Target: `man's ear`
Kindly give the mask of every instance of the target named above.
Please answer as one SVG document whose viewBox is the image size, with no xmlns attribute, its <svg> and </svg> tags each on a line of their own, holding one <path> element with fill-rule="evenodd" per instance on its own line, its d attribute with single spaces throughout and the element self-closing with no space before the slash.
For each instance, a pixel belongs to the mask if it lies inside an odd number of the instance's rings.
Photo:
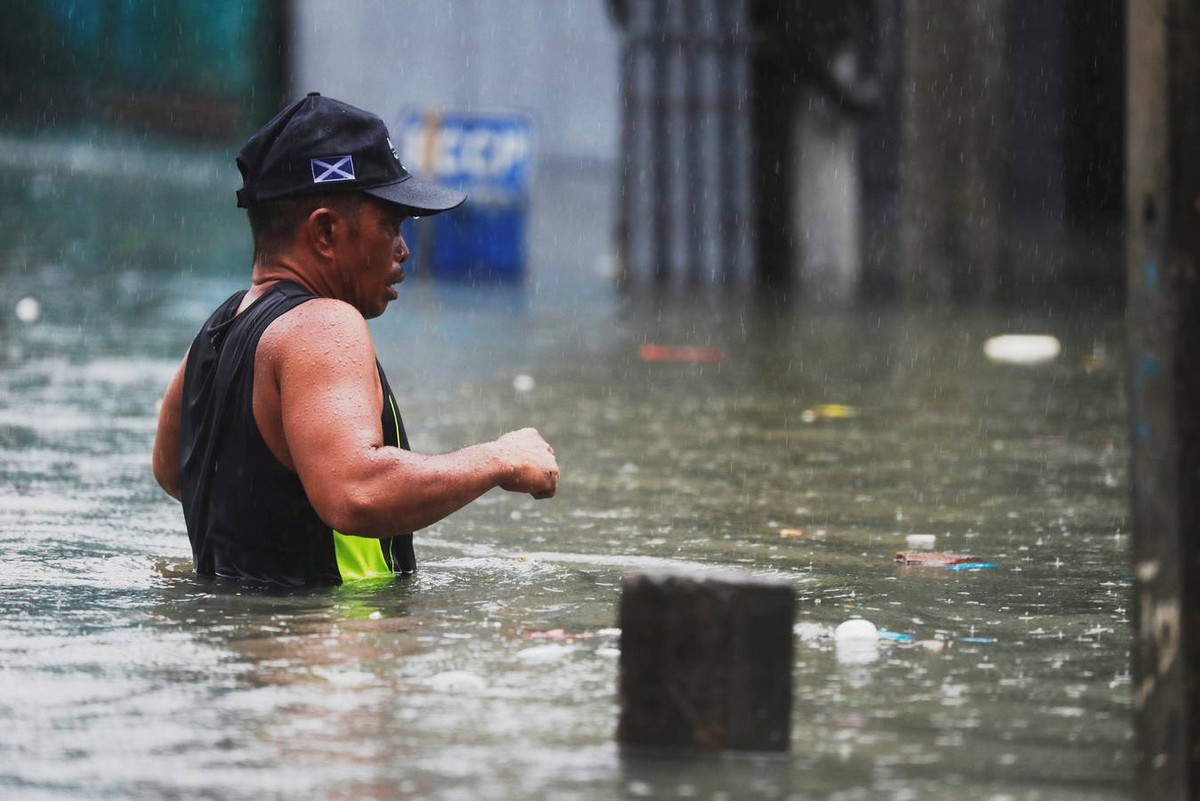
<svg viewBox="0 0 1200 801">
<path fill-rule="evenodd" d="M 320 207 L 310 213 L 303 225 L 305 235 L 311 247 L 320 255 L 327 258 L 331 257 L 334 249 L 333 245 L 334 233 L 335 228 L 340 219 L 336 211 L 326 207 Z"/>
</svg>

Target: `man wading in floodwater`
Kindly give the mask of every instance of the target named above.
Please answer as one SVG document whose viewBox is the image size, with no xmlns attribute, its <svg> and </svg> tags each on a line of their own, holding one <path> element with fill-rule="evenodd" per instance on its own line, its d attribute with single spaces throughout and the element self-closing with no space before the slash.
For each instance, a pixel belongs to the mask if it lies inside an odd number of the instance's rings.
<svg viewBox="0 0 1200 801">
<path fill-rule="evenodd" d="M 384 124 L 373 114 L 313 93 L 285 109 L 249 140 L 236 159 L 243 178 L 237 205 L 247 208 L 255 252 L 250 289 L 233 295 L 206 321 L 165 392 L 153 452 L 153 473 L 166 492 L 182 502 L 197 574 L 289 586 L 329 584 L 414 570 L 412 532 L 444 518 L 494 487 L 547 499 L 556 493 L 558 470 L 552 447 L 533 429 L 525 429 L 444 455 L 421 455 L 410 451 L 395 399 L 379 364 L 365 320 L 380 315 L 396 296 L 409 250 L 399 231 L 404 218 L 436 214 L 462 204 L 465 195 L 410 175 L 398 160 Z"/>
</svg>

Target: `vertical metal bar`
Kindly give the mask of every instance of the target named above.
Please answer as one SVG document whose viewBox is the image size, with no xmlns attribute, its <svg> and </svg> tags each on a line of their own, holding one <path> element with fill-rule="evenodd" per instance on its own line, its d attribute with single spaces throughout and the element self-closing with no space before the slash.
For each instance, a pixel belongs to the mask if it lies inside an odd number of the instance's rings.
<svg viewBox="0 0 1200 801">
<path fill-rule="evenodd" d="M 733 238 L 736 234 L 736 211 L 734 207 L 734 174 L 733 161 L 736 157 L 733 128 L 735 124 L 736 100 L 731 87 L 734 79 L 733 66 L 736 59 L 734 47 L 731 41 L 732 21 L 734 17 L 732 5 L 739 0 L 718 3 L 717 27 L 720 32 L 718 79 L 719 118 L 717 124 L 717 146 L 719 154 L 718 182 L 721 213 L 721 223 L 716 235 L 720 241 L 720 279 L 724 279 L 734 267 L 735 251 Z"/>
<path fill-rule="evenodd" d="M 687 60 L 685 2 L 678 0 L 660 0 L 665 6 L 663 37 L 666 63 L 667 95 L 665 99 L 665 110 L 667 122 L 667 139 L 660 157 L 667 163 L 669 219 L 667 259 L 671 283 L 686 282 L 690 269 L 688 257 L 690 239 L 692 234 L 687 210 L 691 200 L 686 158 L 689 118 L 687 106 L 689 81 Z"/>
<path fill-rule="evenodd" d="M 698 0 L 692 0 L 683 21 L 684 121 L 684 161 L 683 174 L 687 190 L 685 194 L 686 244 L 686 272 L 690 283 L 698 283 L 702 279 L 701 244 L 703 240 L 702 211 L 703 194 L 701 149 L 702 145 L 704 111 L 701 99 L 702 79 L 699 68 L 701 62 L 705 22 Z"/>
<path fill-rule="evenodd" d="M 667 102 L 669 87 L 668 60 L 666 56 L 667 47 L 664 34 L 668 12 L 668 0 L 651 0 L 653 15 L 648 48 L 652 56 L 653 109 L 651 153 L 652 165 L 651 193 L 653 205 L 652 237 L 653 241 L 653 274 L 657 283 L 665 283 L 669 278 L 669 234 L 670 218 L 669 195 L 670 179 L 667 152 L 669 140 L 668 117 L 669 111 Z"/>
<path fill-rule="evenodd" d="M 730 66 L 731 80 L 730 90 L 733 107 L 730 148 L 732 165 L 731 188 L 733 215 L 733 258 L 729 264 L 730 272 L 727 281 L 745 284 L 754 272 L 756 240 L 753 234 L 753 199 L 751 181 L 751 165 L 754 159 L 750 107 L 750 60 L 752 49 L 747 0 L 729 0 L 734 57 Z"/>
<path fill-rule="evenodd" d="M 617 222 L 616 236 L 619 268 L 617 279 L 619 285 L 627 285 L 632 279 L 633 273 L 631 232 L 632 202 L 636 192 L 635 173 L 637 166 L 634 149 L 637 97 L 635 87 L 634 60 L 636 56 L 636 48 L 631 30 L 626 28 L 623 35 L 619 82 L 622 107 L 620 141 L 620 170 L 615 215 Z"/>
<path fill-rule="evenodd" d="M 629 5 L 628 39 L 631 50 L 632 88 L 629 106 L 633 121 L 631 134 L 633 155 L 630 182 L 634 191 L 623 200 L 627 205 L 629 239 L 629 271 L 634 280 L 645 280 L 655 272 L 654 215 L 656 200 L 651 179 L 655 155 L 654 134 L 654 74 L 655 62 L 652 44 L 653 9 L 650 3 L 638 2 Z"/>
<path fill-rule="evenodd" d="M 695 132 L 697 167 L 696 185 L 698 189 L 697 210 L 699 271 L 703 280 L 712 284 L 719 273 L 721 252 L 720 221 L 721 207 L 719 173 L 722 156 L 719 147 L 720 98 L 719 94 L 721 57 L 718 41 L 721 33 L 718 23 L 717 0 L 698 0 L 697 18 L 697 62 L 696 67 L 698 119 Z"/>
</svg>

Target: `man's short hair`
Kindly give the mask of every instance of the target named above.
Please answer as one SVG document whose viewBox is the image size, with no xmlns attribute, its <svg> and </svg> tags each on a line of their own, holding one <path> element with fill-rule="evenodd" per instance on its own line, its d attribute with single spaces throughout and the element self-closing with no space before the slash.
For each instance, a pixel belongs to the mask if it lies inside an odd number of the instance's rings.
<svg viewBox="0 0 1200 801">
<path fill-rule="evenodd" d="M 255 257 L 273 255 L 290 244 L 296 231 L 315 210 L 323 207 L 337 210 L 354 221 L 364 200 L 359 192 L 292 196 L 281 197 L 259 202 L 247 209 L 247 214 L 253 239 Z"/>
</svg>

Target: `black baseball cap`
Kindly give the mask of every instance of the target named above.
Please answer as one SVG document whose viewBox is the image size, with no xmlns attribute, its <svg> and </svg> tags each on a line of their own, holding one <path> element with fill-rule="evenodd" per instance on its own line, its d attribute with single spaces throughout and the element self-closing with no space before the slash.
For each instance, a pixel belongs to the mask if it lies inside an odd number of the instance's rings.
<svg viewBox="0 0 1200 801">
<path fill-rule="evenodd" d="M 401 163 L 383 121 L 377 115 L 314 92 L 285 108 L 249 139 L 235 159 L 244 183 L 237 193 L 238 207 L 247 208 L 266 200 L 287 196 L 359 191 L 406 208 L 412 216 L 428 216 L 457 207 L 466 200 L 466 194 L 410 174 Z"/>
</svg>

